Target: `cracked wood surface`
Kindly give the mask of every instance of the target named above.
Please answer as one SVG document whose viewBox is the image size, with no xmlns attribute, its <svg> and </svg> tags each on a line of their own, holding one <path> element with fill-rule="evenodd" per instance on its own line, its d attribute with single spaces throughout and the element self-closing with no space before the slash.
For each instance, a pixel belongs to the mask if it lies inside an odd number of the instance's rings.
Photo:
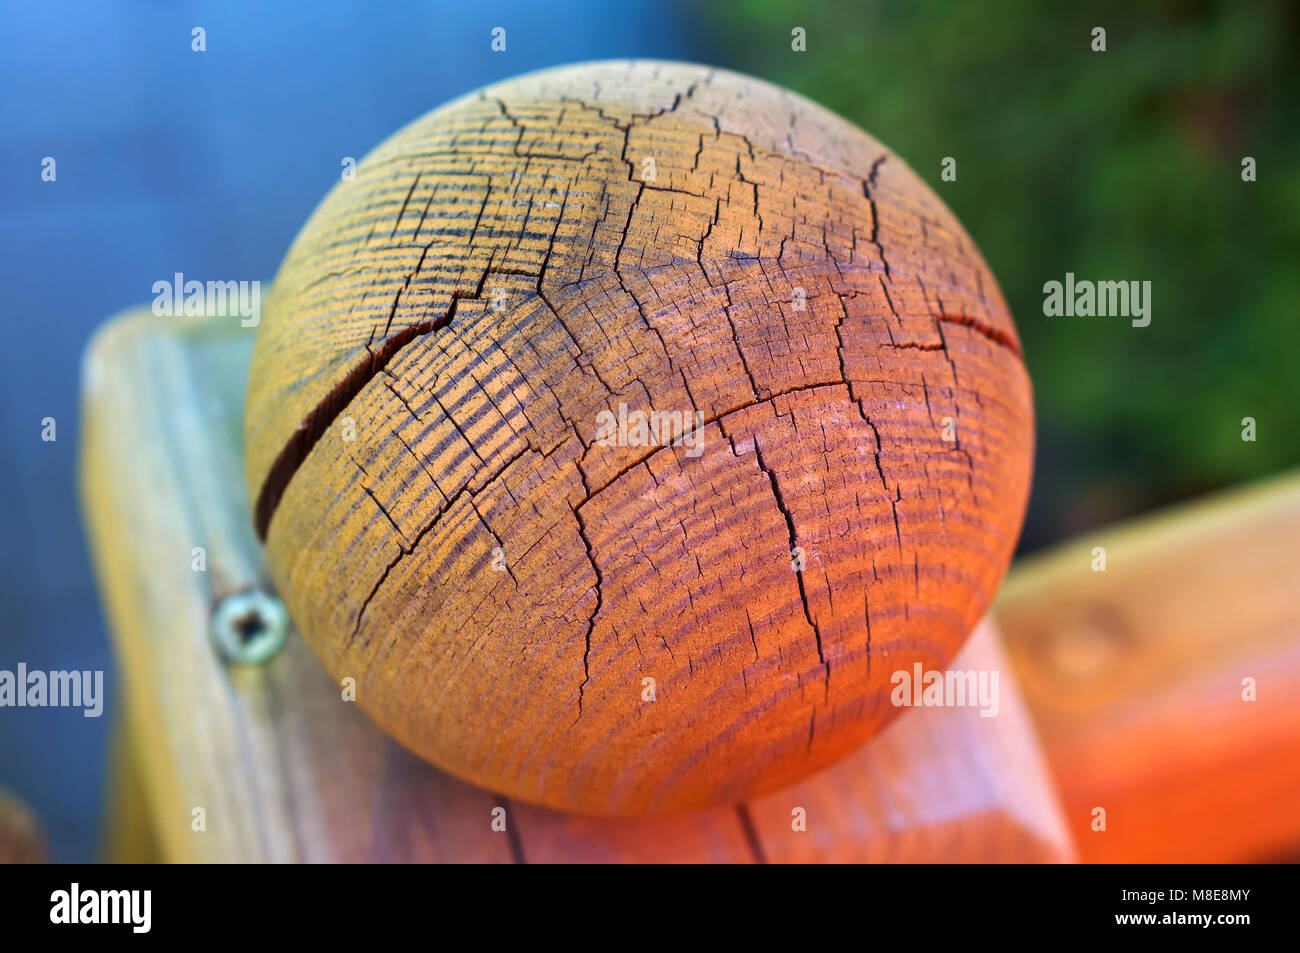
<svg viewBox="0 0 1300 953">
<path fill-rule="evenodd" d="M 119 739 L 115 807 L 108 833 L 114 860 L 224 861 L 647 862 L 1063 860 L 1072 853 L 1028 718 L 992 625 L 980 625 L 953 665 L 1002 672 L 999 716 L 985 719 L 974 709 L 921 709 L 909 712 L 865 746 L 826 771 L 737 808 L 631 818 L 595 817 L 555 812 L 465 784 L 406 751 L 347 701 L 296 632 L 290 632 L 282 652 L 263 666 L 227 668 L 213 651 L 207 636 L 209 613 L 222 595 L 268 583 L 264 555 L 252 530 L 240 468 L 239 420 L 253 334 L 230 319 L 157 318 L 145 308 L 110 322 L 93 340 L 85 364 L 80 478 L 87 528 L 118 660 L 126 734 Z M 191 570 L 191 550 L 206 548 L 206 573 Z M 192 830 L 192 810 L 206 809 L 206 831 Z M 806 831 L 791 829 L 796 806 L 806 813 Z M 506 831 L 491 826 L 497 808 L 505 810 Z"/>
<path fill-rule="evenodd" d="M 953 215 L 901 161 L 869 136 L 797 95 L 728 72 L 668 63 L 602 63 L 545 71 L 474 92 L 420 119 L 379 147 L 323 202 L 294 243 L 269 297 L 250 372 L 245 427 L 248 483 L 273 576 L 302 632 L 332 676 L 357 678 L 359 705 L 396 739 L 455 775 L 527 801 L 597 813 L 635 813 L 732 802 L 782 786 L 842 757 L 889 721 L 889 672 L 916 662 L 942 668 L 986 609 L 1011 556 L 1027 496 L 1033 437 L 1031 399 L 1014 326 L 990 271 Z M 596 415 L 622 404 L 639 411 L 693 411 L 703 415 L 703 451 L 596 444 Z M 642 701 L 644 678 L 656 680 L 656 701 Z"/>
</svg>

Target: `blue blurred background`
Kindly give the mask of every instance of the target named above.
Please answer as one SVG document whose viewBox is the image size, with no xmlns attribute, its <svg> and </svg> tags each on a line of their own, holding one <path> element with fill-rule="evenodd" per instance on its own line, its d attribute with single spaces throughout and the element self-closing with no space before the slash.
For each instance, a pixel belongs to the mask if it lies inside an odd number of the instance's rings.
<svg viewBox="0 0 1300 953">
<path fill-rule="evenodd" d="M 1039 425 L 1035 481 L 1021 552 L 1128 516 L 1297 465 L 1300 449 L 1293 422 L 1300 395 L 1300 309 L 1296 306 L 1300 235 L 1300 7 L 1286 0 L 1101 0 L 1085 9 L 1033 0 L 939 1 L 803 0 L 471 2 L 93 2 L 0 2 L 0 227 L 5 343 L 0 349 L 0 499 L 6 504 L 0 555 L 0 668 L 105 669 L 111 683 L 113 664 L 80 524 L 75 477 L 80 356 L 93 330 L 116 311 L 151 301 L 153 283 L 173 275 L 220 280 L 270 279 L 300 225 L 339 176 L 343 157 L 360 158 L 399 127 L 450 98 L 497 79 L 564 62 L 632 56 L 698 60 L 742 70 L 793 88 L 849 117 L 898 152 L 956 212 L 988 259 L 1017 318 L 1034 384 Z M 35 808 L 54 860 L 92 860 L 98 847 L 113 691 L 102 719 L 85 719 L 78 710 L 0 708 L 0 783 Z M 1151 279 L 1154 322 L 1138 332 L 1122 321 L 1055 321 L 1042 317 L 1042 284 L 1070 272 L 1092 279 Z M 1107 52 L 1088 48 L 1093 26 L 1108 28 Z M 1242 442 L 1240 419 L 1257 418 L 1259 441 Z M 807 29 L 807 53 L 791 52 L 791 27 Z M 942 157 L 957 157 L 958 181 L 940 180 Z M 1239 163 L 1255 157 L 1260 180 L 1243 183 Z M 490 51 L 490 30 L 507 28 L 507 51 Z M 40 440 L 43 417 L 57 419 L 57 442 Z M 57 182 L 41 181 L 43 157 L 57 159 Z M 206 29 L 206 53 L 190 50 L 193 27 Z"/>
</svg>

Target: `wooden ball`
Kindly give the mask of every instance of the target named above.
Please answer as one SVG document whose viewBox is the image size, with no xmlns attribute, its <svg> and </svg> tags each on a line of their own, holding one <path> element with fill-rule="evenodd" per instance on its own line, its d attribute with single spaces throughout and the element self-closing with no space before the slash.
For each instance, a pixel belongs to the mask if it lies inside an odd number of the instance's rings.
<svg viewBox="0 0 1300 953">
<path fill-rule="evenodd" d="M 953 214 L 897 156 L 848 122 L 789 91 L 726 71 L 666 62 L 608 62 L 553 69 L 501 83 L 446 104 L 395 134 L 332 189 L 295 241 L 269 295 L 252 362 L 246 413 L 247 476 L 272 574 L 300 629 L 334 679 L 355 678 L 357 703 L 390 735 L 446 771 L 509 796 L 573 811 L 628 814 L 730 803 L 795 781 L 853 750 L 901 710 L 890 702 L 892 673 L 944 667 L 988 607 L 1013 551 L 1029 490 L 1033 436 L 1032 398 L 1015 328 L 993 275 Z"/>
</svg>

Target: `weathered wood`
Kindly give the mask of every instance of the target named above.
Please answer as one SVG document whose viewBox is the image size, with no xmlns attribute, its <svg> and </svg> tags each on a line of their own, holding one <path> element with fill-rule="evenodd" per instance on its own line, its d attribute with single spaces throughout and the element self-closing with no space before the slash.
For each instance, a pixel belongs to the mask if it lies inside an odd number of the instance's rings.
<svg viewBox="0 0 1300 953">
<path fill-rule="evenodd" d="M 358 704 L 395 738 L 455 775 L 549 806 L 617 814 L 696 808 L 776 789 L 844 756 L 893 717 L 885 658 L 943 668 L 985 612 L 1013 551 L 1027 496 L 1033 438 L 1030 390 L 1013 324 L 986 264 L 950 211 L 893 153 L 854 126 L 794 94 L 737 74 L 679 64 L 619 62 L 556 69 L 495 85 L 431 113 L 388 140 L 330 193 L 294 243 L 268 300 L 249 378 L 247 475 L 274 580 L 327 671 L 358 682 Z M 687 418 L 690 440 L 611 433 L 610 421 L 658 413 Z"/>
<path fill-rule="evenodd" d="M 1273 859 L 1300 846 L 1300 475 L 1232 492 L 1124 526 L 1101 529 L 1055 552 L 1017 564 L 997 602 L 996 614 L 1060 790 L 1071 828 L 1084 860 L 1111 862 L 1234 862 Z M 1106 571 L 1093 571 L 1095 546 L 1105 548 Z M 1094 808 L 1105 809 L 1106 831 L 1092 830 Z M 1255 681 L 1257 701 L 1243 700 L 1244 678 Z"/>
<path fill-rule="evenodd" d="M 1045 764 L 1036 754 L 1034 730 L 993 624 L 985 620 L 949 666 L 952 671 L 999 672 L 999 714 L 985 718 L 974 708 L 922 708 L 909 712 L 845 760 L 793 786 L 761 798 L 749 807 L 768 859 L 777 862 L 1062 862 L 1074 858 Z M 793 831 L 791 811 L 800 806 L 817 822 L 805 832 Z"/>
<path fill-rule="evenodd" d="M 215 861 L 694 861 L 1067 859 L 1072 855 L 1019 696 L 989 627 L 975 633 L 955 665 L 1002 670 L 999 716 L 983 719 L 973 710 L 919 709 L 897 720 L 879 737 L 826 773 L 738 809 L 632 819 L 568 815 L 515 802 L 448 777 L 387 738 L 342 693 L 294 632 L 280 654 L 261 667 L 225 666 L 207 640 L 212 605 L 229 593 L 268 585 L 261 551 L 252 533 L 240 467 L 238 422 L 252 341 L 236 320 L 159 319 L 143 311 L 114 320 L 94 339 L 86 358 L 81 486 L 92 548 L 121 668 L 144 794 L 164 859 Z M 207 549 L 207 572 L 191 570 L 194 546 Z M 792 808 L 807 812 L 807 832 L 791 831 Z M 191 830 L 194 807 L 206 809 L 206 831 Z M 492 830 L 492 811 L 507 811 L 507 831 Z"/>
</svg>

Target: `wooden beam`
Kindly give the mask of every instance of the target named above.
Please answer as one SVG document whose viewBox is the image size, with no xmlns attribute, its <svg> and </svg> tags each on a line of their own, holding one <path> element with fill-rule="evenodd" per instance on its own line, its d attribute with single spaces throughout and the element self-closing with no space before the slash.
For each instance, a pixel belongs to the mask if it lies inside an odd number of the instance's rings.
<svg viewBox="0 0 1300 953">
<path fill-rule="evenodd" d="M 1010 574 L 994 610 L 1042 740 L 1083 860 L 1108 862 L 1237 862 L 1271 858 L 1300 845 L 1300 473 L 1121 526 L 1098 530 L 1049 554 L 1023 561 Z M 1106 810 L 1106 831 L 1093 830 L 1094 809 Z M 1105 550 L 1105 571 L 1093 570 L 1097 546 Z"/>
</svg>

